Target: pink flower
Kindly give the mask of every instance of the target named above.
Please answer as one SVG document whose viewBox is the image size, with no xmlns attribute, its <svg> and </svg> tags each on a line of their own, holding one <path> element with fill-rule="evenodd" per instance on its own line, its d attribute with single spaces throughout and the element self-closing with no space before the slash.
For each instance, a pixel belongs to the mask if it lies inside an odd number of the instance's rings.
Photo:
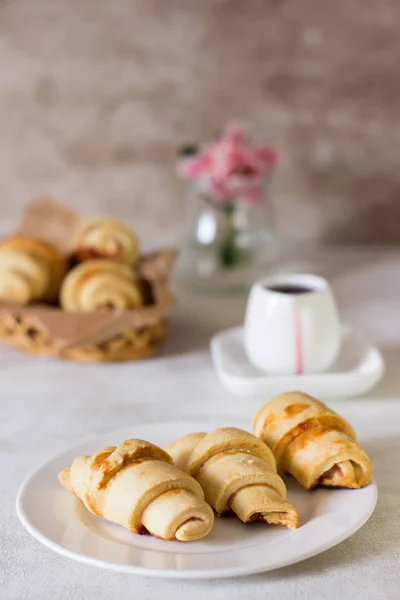
<svg viewBox="0 0 400 600">
<path fill-rule="evenodd" d="M 187 158 L 182 162 L 182 173 L 190 179 L 196 179 L 202 176 L 208 169 L 208 165 L 206 157 L 203 155 L 199 155 L 199 156 Z"/>
<path fill-rule="evenodd" d="M 268 146 L 254 144 L 249 141 L 240 127 L 234 126 L 228 128 L 224 136 L 205 145 L 197 155 L 188 157 L 182 160 L 181 170 L 183 175 L 191 180 L 198 181 L 200 186 L 213 198 L 222 202 L 231 202 L 237 199 L 242 199 L 247 202 L 254 203 L 259 202 L 262 197 L 262 179 L 276 162 L 278 158 L 275 150 Z"/>
</svg>

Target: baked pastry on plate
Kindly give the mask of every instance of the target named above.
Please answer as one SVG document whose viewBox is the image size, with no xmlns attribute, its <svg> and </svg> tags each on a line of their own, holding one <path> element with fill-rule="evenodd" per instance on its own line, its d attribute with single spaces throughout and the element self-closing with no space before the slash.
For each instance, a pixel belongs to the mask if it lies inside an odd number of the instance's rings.
<svg viewBox="0 0 400 600">
<path fill-rule="evenodd" d="M 204 500 L 204 494 L 198 482 L 172 464 L 172 458 L 163 450 L 157 446 L 139 439 L 131 439 L 116 447 L 106 447 L 91 456 L 83 456 L 75 459 L 71 467 L 64 470 L 59 474 L 59 480 L 66 489 L 76 494 L 90 512 L 114 523 L 121 525 L 134 533 L 143 534 L 147 532 L 160 539 L 171 540 L 190 541 L 202 538 L 209 533 L 213 525 L 214 517 L 212 509 Z"/>
<path fill-rule="evenodd" d="M 309 490 L 318 486 L 360 488 L 368 484 L 373 473 L 370 460 L 363 448 L 357 443 L 355 432 L 347 421 L 320 401 L 300 392 L 290 392 L 273 398 L 262 407 L 255 416 L 253 423 L 253 432 L 270 446 L 275 456 L 279 471 L 289 473 L 305 488 Z"/>
<path fill-rule="evenodd" d="M 299 517 L 296 508 L 286 501 L 286 486 L 276 471 L 276 462 L 269 447 L 247 431 L 232 427 L 218 429 L 210 433 L 194 433 L 186 435 L 169 445 L 166 450 L 173 457 L 175 464 L 189 473 L 199 482 L 204 491 L 206 501 L 212 506 L 219 516 L 233 512 L 245 523 L 260 521 L 269 524 L 282 524 L 293 529 L 299 526 Z"/>
</svg>

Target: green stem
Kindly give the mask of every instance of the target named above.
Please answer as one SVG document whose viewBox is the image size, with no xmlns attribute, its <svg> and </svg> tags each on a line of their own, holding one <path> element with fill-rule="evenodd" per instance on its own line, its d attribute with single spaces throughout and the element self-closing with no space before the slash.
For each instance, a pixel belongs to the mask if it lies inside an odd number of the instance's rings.
<svg viewBox="0 0 400 600">
<path fill-rule="evenodd" d="M 241 263 L 243 257 L 240 248 L 238 248 L 236 240 L 236 233 L 234 223 L 234 217 L 235 205 L 231 204 L 224 207 L 223 209 L 226 215 L 227 227 L 225 238 L 220 247 L 220 260 L 223 267 L 228 268 L 234 267 Z"/>
</svg>

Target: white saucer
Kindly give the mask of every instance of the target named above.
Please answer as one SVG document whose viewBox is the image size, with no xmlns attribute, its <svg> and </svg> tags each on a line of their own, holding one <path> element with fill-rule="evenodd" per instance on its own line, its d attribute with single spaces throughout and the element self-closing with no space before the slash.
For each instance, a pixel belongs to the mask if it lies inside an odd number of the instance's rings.
<svg viewBox="0 0 400 600">
<path fill-rule="evenodd" d="M 53 550 L 69 558 L 100 567 L 128 573 L 173 578 L 217 578 L 242 575 L 271 570 L 298 562 L 331 548 L 357 531 L 371 516 L 377 502 L 377 488 L 375 482 L 360 490 L 331 490 L 323 489 L 307 492 L 293 480 L 288 479 L 288 499 L 298 508 L 302 526 L 293 532 L 282 526 L 268 526 L 258 523 L 245 525 L 235 518 L 216 519 L 212 532 L 203 540 L 189 543 L 160 541 L 149 536 L 137 535 L 90 514 L 75 496 L 63 489 L 57 479 L 57 472 L 70 465 L 75 456 L 92 453 L 105 446 L 118 444 L 130 437 L 139 437 L 164 446 L 176 438 L 191 431 L 207 431 L 228 424 L 248 427 L 249 423 L 232 423 L 228 419 L 223 422 L 183 422 L 134 425 L 129 429 L 108 434 L 74 448 L 51 460 L 36 471 L 22 485 L 17 498 L 17 513 L 22 523 L 35 538 Z"/>
<path fill-rule="evenodd" d="M 383 359 L 378 349 L 365 342 L 359 334 L 347 326 L 343 326 L 342 333 L 342 342 L 340 355 L 333 367 L 326 372 L 319 374 L 281 376 L 269 375 L 252 365 L 247 358 L 243 343 L 243 331 L 241 327 L 225 330 L 215 335 L 211 342 L 211 352 L 213 361 L 218 377 L 226 388 L 240 397 L 263 399 L 292 390 L 300 391 L 323 399 L 355 396 L 365 393 L 377 384 L 384 372 L 384 366 Z"/>
</svg>

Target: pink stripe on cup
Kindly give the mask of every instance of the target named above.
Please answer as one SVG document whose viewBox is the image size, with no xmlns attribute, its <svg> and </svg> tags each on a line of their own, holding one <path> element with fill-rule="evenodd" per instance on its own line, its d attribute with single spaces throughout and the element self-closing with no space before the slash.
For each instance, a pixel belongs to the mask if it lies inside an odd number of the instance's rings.
<svg viewBox="0 0 400 600">
<path fill-rule="evenodd" d="M 298 375 L 302 374 L 304 366 L 303 363 L 303 349 L 302 330 L 301 317 L 299 311 L 295 308 L 294 320 L 295 328 L 295 374 Z"/>
</svg>

